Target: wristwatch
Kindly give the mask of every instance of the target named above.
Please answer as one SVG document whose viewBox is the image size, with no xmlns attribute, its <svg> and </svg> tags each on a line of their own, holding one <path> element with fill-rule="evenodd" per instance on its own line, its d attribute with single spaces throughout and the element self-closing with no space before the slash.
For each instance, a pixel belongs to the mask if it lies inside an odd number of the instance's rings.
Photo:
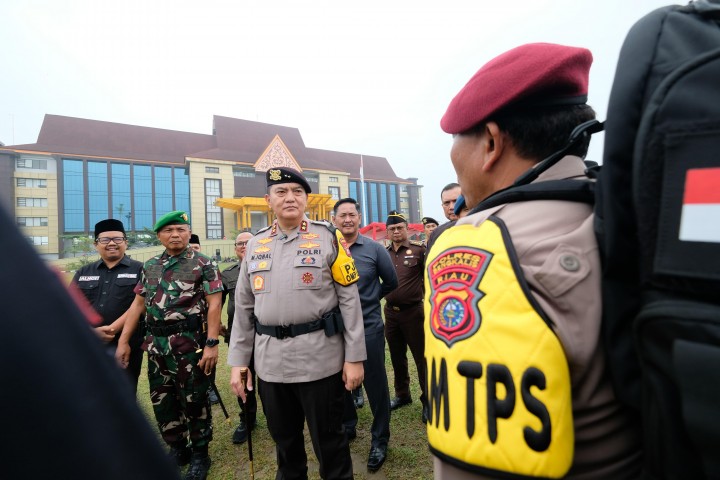
<svg viewBox="0 0 720 480">
<path fill-rule="evenodd" d="M 208 347 L 214 347 L 218 345 L 220 343 L 218 339 L 216 338 L 207 338 L 205 346 Z"/>
</svg>

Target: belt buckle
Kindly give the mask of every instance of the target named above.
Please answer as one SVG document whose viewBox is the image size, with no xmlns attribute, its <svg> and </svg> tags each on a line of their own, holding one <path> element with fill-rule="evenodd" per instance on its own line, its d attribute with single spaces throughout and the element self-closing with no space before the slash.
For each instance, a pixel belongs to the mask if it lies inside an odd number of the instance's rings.
<svg viewBox="0 0 720 480">
<path fill-rule="evenodd" d="M 391 308 L 395 311 L 401 311 L 401 308 L 397 306 L 392 306 Z"/>
<path fill-rule="evenodd" d="M 275 327 L 276 331 L 276 338 L 281 339 L 279 340 L 290 337 L 293 337 L 290 326 L 277 326 Z"/>
</svg>

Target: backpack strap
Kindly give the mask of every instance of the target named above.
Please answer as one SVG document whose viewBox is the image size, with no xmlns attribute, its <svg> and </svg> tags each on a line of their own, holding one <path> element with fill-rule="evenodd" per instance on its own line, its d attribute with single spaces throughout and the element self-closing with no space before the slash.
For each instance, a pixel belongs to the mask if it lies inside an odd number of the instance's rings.
<svg viewBox="0 0 720 480">
<path fill-rule="evenodd" d="M 552 180 L 511 187 L 499 191 L 487 198 L 471 210 L 469 214 L 479 212 L 497 206 L 509 203 L 539 200 L 555 200 L 579 202 L 594 205 L 595 201 L 595 183 L 588 180 L 577 180 L 565 179 L 563 180 Z"/>
</svg>

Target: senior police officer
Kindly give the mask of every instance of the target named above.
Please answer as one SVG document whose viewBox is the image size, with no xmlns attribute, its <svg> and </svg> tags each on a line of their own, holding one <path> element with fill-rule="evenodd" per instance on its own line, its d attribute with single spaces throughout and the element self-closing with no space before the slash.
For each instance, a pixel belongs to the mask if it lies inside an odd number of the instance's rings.
<svg viewBox="0 0 720 480">
<path fill-rule="evenodd" d="M 354 198 L 343 198 L 334 205 L 333 221 L 348 245 L 359 274 L 358 287 L 362 308 L 367 359 L 364 365 L 364 383 L 373 417 L 371 432 L 371 447 L 366 468 L 371 472 L 377 471 L 385 461 L 390 433 L 390 400 L 385 361 L 385 348 L 384 325 L 381 313 L 380 300 L 396 288 L 398 283 L 395 269 L 387 252 L 380 244 L 359 234 L 361 216 L 360 207 Z M 350 438 L 354 438 L 358 418 L 352 398 L 349 393 L 346 397 L 343 423 Z"/>
<path fill-rule="evenodd" d="M 207 446 L 212 439 L 212 416 L 208 398 L 209 376 L 217 363 L 220 325 L 222 283 L 216 265 L 209 257 L 189 247 L 191 231 L 188 215 L 181 211 L 173 211 L 160 218 L 153 227 L 165 249 L 163 253 L 148 260 L 143 267 L 141 282 L 135 288 L 136 297 L 126 315 L 126 325 L 120 338 L 116 356 L 123 366 L 127 364 L 130 351 L 128 341 L 142 312 L 147 311 L 148 335 L 143 345 L 148 353 L 148 375 L 153 409 L 162 437 L 171 448 L 171 454 L 180 467 L 190 463 L 185 480 L 205 479 L 211 464 Z"/>
<path fill-rule="evenodd" d="M 425 387 L 423 311 L 422 301 L 423 297 L 423 274 L 424 258 L 426 250 L 422 243 L 409 240 L 408 223 L 404 216 L 395 211 L 391 211 L 386 221 L 386 226 L 391 243 L 387 248 L 398 277 L 398 287 L 387 296 L 384 310 L 386 323 L 385 333 L 389 348 L 394 375 L 394 384 L 395 396 L 391 401 L 390 408 L 393 410 L 412 403 L 407 355 L 408 346 L 415 362 L 421 394 L 422 418 L 425 422 Z"/>
<path fill-rule="evenodd" d="M 75 273 L 72 283 L 76 285 L 94 309 L 102 317 L 102 325 L 95 328 L 95 332 L 107 345 L 109 353 L 114 356 L 118 342 L 118 337 L 124 326 L 124 313 L 132 303 L 135 297 L 134 289 L 139 280 L 143 264 L 126 256 L 127 240 L 123 223 L 115 219 L 106 219 L 97 223 L 94 229 L 95 247 L 101 258 L 97 261 L 82 267 Z M 144 326 L 141 318 L 141 325 L 130 338 L 131 352 L 126 370 L 134 393 L 136 391 L 142 363 L 143 352 L 140 348 L 144 331 Z"/>
<path fill-rule="evenodd" d="M 361 305 L 356 284 L 358 275 L 342 234 L 328 224 L 310 221 L 304 214 L 311 189 L 305 178 L 297 171 L 287 168 L 270 168 L 266 175 L 268 189 L 265 198 L 277 219 L 249 241 L 247 260 L 241 264 L 236 291 L 236 307 L 227 362 L 232 366 L 231 386 L 242 399 L 246 398 L 240 372 L 248 366 L 254 353 L 259 390 L 270 433 L 277 446 L 278 478 L 307 478 L 307 465 L 303 432 L 305 419 L 320 466 L 320 477 L 330 479 L 351 479 L 353 474 L 348 442 L 341 426 L 344 392 L 358 387 L 363 380 L 363 362 L 366 358 Z M 247 388 L 252 389 L 252 382 L 248 377 Z"/>
<path fill-rule="evenodd" d="M 452 100 L 440 124 L 443 130 L 454 135 L 450 156 L 467 203 L 474 211 L 438 237 L 426 258 L 426 352 L 431 387 L 428 438 L 435 460 L 435 477 L 456 479 L 509 476 L 582 479 L 638 478 L 640 453 L 634 424 L 616 399 L 608 377 L 600 337 L 600 263 L 593 228 L 593 207 L 576 201 L 544 200 L 506 202 L 494 199 L 529 181 L 526 176 L 541 172 L 532 185 L 540 189 L 545 181 L 587 182 L 583 160 L 589 144 L 589 135 L 576 143 L 569 142 L 570 135 L 579 125 L 591 125 L 596 113 L 586 103 L 591 54 L 587 49 L 550 44 L 529 44 L 512 49 L 484 65 Z"/>
<path fill-rule="evenodd" d="M 234 245 L 235 251 L 239 261 L 221 272 L 221 277 L 223 285 L 223 289 L 222 300 L 224 304 L 227 298 L 228 305 L 227 308 L 228 326 L 224 336 L 226 343 L 230 344 L 230 337 L 233 323 L 235 308 L 235 291 L 241 264 L 245 258 L 247 242 L 254 236 L 249 232 L 243 232 L 237 235 Z M 240 409 L 240 423 L 233 433 L 232 440 L 234 444 L 240 444 L 246 442 L 248 435 L 248 431 L 253 429 L 256 425 L 257 402 L 254 390 L 247 392 L 246 402 L 244 402 L 237 396 Z M 255 381 L 255 372 L 253 359 L 251 357 L 249 368 L 249 373 L 253 378 L 253 384 Z M 248 423 L 245 422 L 245 412 L 247 412 L 247 419 Z"/>
</svg>

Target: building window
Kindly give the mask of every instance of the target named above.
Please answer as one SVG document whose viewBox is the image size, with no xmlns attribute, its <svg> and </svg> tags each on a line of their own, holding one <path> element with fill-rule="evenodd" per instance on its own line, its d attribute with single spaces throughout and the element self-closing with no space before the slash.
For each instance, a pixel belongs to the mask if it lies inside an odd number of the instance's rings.
<svg viewBox="0 0 720 480">
<path fill-rule="evenodd" d="M 215 174 L 219 174 L 220 172 L 220 171 L 219 167 L 213 167 L 207 166 L 205 167 L 205 171 L 206 173 Z"/>
<path fill-rule="evenodd" d="M 79 232 L 84 231 L 85 227 L 84 219 L 85 217 L 85 194 L 83 176 L 83 162 L 78 160 L 73 160 L 63 159 L 63 181 L 64 227 L 66 232 Z"/>
<path fill-rule="evenodd" d="M 206 221 L 207 239 L 222 239 L 222 212 L 221 208 L 215 205 L 216 200 L 221 197 L 221 183 L 219 179 L 205 179 L 206 216 Z"/>
<path fill-rule="evenodd" d="M 332 199 L 336 201 L 340 199 L 340 187 L 328 187 L 329 191 L 329 193 L 332 197 Z"/>
<path fill-rule="evenodd" d="M 358 198 L 358 182 L 354 181 L 350 181 L 349 184 L 350 197 L 354 199 L 360 203 L 362 202 L 362 198 Z"/>
<path fill-rule="evenodd" d="M 47 170 L 47 160 L 38 159 L 34 159 L 20 158 L 22 159 L 17 159 L 16 164 L 16 168 L 20 168 L 42 170 Z"/>
<path fill-rule="evenodd" d="M 32 245 L 38 245 L 36 246 L 44 245 L 48 245 L 48 241 L 49 237 L 45 236 L 29 236 L 28 239 Z"/>
<path fill-rule="evenodd" d="M 17 197 L 17 207 L 47 207 L 48 203 L 46 198 Z"/>
<path fill-rule="evenodd" d="M 242 168 L 238 168 L 236 167 L 233 171 L 233 175 L 237 177 L 255 178 L 256 176 L 256 172 L 252 169 Z"/>
<path fill-rule="evenodd" d="M 156 216 L 159 217 L 171 211 L 176 210 L 173 206 L 173 194 L 172 171 L 172 167 L 162 167 L 154 166 L 154 190 L 155 208 Z"/>
<path fill-rule="evenodd" d="M 129 231 L 133 231 L 132 222 L 132 214 L 130 164 L 111 163 L 111 170 L 112 208 L 111 213 L 112 217 L 123 222 L 125 229 Z"/>
<path fill-rule="evenodd" d="M 152 172 L 152 167 L 148 165 L 133 165 L 133 184 L 134 208 L 132 213 L 133 217 L 133 226 L 135 231 L 141 231 L 146 228 L 150 229 L 154 226 L 153 209 L 153 195 Z"/>
<path fill-rule="evenodd" d="M 390 210 L 397 210 L 397 185 L 393 184 L 389 184 L 390 190 L 390 197 L 389 206 Z"/>
<path fill-rule="evenodd" d="M 47 179 L 25 178 L 16 178 L 16 183 L 17 187 L 36 188 L 47 188 Z"/>
<path fill-rule="evenodd" d="M 407 185 L 400 184 L 400 193 L 407 193 Z"/>
<path fill-rule="evenodd" d="M 91 161 L 87 163 L 88 206 L 89 225 L 93 226 L 101 220 L 108 218 L 109 214 L 108 189 L 108 166 L 107 162 L 99 162 Z"/>
<path fill-rule="evenodd" d="M 338 183 L 339 179 L 337 176 L 330 176 L 329 178 L 329 182 L 336 183 Z"/>
<path fill-rule="evenodd" d="M 181 210 L 190 213 L 190 195 L 189 180 L 187 172 L 184 168 L 174 168 L 175 194 L 175 210 Z"/>
<path fill-rule="evenodd" d="M 48 217 L 17 217 L 17 225 L 22 226 L 28 227 L 41 226 L 48 226 Z"/>
</svg>

